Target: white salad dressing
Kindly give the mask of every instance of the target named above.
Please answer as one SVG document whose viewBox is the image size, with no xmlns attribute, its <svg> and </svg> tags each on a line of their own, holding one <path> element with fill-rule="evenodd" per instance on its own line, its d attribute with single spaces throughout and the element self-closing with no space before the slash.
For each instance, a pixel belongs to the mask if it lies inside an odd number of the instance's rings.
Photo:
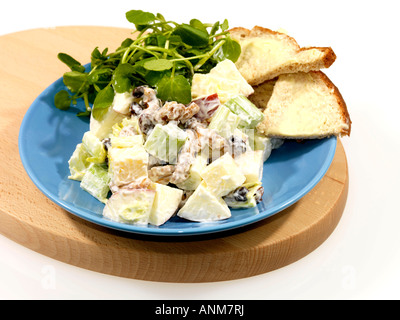
<svg viewBox="0 0 400 320">
<path fill-rule="evenodd" d="M 132 91 L 115 94 L 112 106 L 103 116 L 100 121 L 91 117 L 90 129 L 86 135 L 85 143 L 79 144 L 69 162 L 72 179 L 85 182 L 85 190 L 105 203 L 104 216 L 109 219 L 126 224 L 150 224 L 158 226 L 163 224 L 176 214 L 181 218 L 199 222 L 227 219 L 231 216 L 231 209 L 252 207 L 256 206 L 262 195 L 262 168 L 272 149 L 271 140 L 257 134 L 255 127 L 263 118 L 262 112 L 245 97 L 253 92 L 250 86 L 239 75 L 233 63 L 225 61 L 218 64 L 208 77 L 194 77 L 194 100 L 186 106 L 172 101 L 163 102 L 157 98 L 156 91 L 148 86 L 137 87 Z M 223 89 L 223 103 L 215 89 L 215 78 L 221 79 L 232 75 L 230 82 L 225 82 Z M 201 97 L 197 98 L 200 84 L 197 79 L 201 79 Z M 214 84 L 209 86 L 204 83 L 208 78 Z M 111 196 L 107 200 L 104 194 L 111 191 Z M 95 175 L 102 173 L 101 179 Z M 98 190 L 102 190 L 100 198 Z"/>
</svg>

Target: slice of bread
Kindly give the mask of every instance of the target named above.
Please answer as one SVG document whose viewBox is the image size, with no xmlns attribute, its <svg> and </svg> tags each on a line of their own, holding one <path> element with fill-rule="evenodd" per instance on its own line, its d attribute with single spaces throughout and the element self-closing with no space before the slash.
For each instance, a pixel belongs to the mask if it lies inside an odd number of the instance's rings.
<svg viewBox="0 0 400 320">
<path fill-rule="evenodd" d="M 301 72 L 290 74 L 284 74 L 279 76 L 273 88 L 272 94 L 265 107 L 263 121 L 257 126 L 257 130 L 267 136 L 288 139 L 311 139 L 322 138 L 332 136 L 341 136 L 350 135 L 351 127 L 351 122 L 345 101 L 337 88 L 323 72 L 319 71 L 312 71 L 307 73 Z M 264 106 L 258 104 L 259 108 Z"/>
<path fill-rule="evenodd" d="M 250 95 L 247 98 L 260 109 L 264 110 L 266 107 L 272 95 L 273 90 L 276 82 L 278 78 L 274 78 L 275 79 L 265 81 L 261 84 L 254 86 L 253 87 L 254 92 Z"/>
<path fill-rule="evenodd" d="M 231 29 L 230 32 L 231 37 L 239 42 L 241 46 L 242 52 L 238 60 L 235 64 L 242 75 L 250 85 L 254 86 L 276 77 L 281 74 L 301 72 L 316 71 L 331 66 L 336 58 L 334 51 L 329 47 L 307 47 L 301 48 L 296 41 L 296 40 L 284 33 L 277 32 L 263 27 L 256 26 L 250 30 L 240 27 Z"/>
</svg>

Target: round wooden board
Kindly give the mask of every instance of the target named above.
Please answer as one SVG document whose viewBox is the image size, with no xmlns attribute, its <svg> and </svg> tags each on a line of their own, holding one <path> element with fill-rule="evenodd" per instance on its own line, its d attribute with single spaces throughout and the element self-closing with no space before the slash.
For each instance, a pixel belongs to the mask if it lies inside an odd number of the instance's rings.
<svg viewBox="0 0 400 320">
<path fill-rule="evenodd" d="M 23 116 L 33 101 L 46 87 L 59 78 L 66 70 L 64 65 L 57 60 L 57 52 L 67 52 L 85 64 L 89 59 L 91 51 L 97 46 L 102 50 L 106 47 L 115 50 L 125 38 L 130 36 L 130 30 L 118 28 L 100 27 L 57 27 L 59 28 L 29 30 L 0 37 L 0 95 L 2 99 L 0 123 L 0 153 L 2 157 L 0 164 L 0 231 L 3 235 L 28 248 L 44 255 L 72 265 L 106 274 L 129 278 L 165 282 L 207 282 L 229 280 L 253 276 L 271 271 L 294 262 L 310 253 L 326 240 L 338 224 L 346 203 L 348 188 L 348 170 L 345 152 L 339 138 L 334 159 L 327 173 L 314 189 L 294 205 L 268 219 L 240 229 L 210 235 L 172 238 L 168 237 L 151 237 L 124 233 L 98 226 L 77 217 L 60 208 L 42 194 L 31 181 L 23 168 L 18 151 L 18 133 Z"/>
</svg>

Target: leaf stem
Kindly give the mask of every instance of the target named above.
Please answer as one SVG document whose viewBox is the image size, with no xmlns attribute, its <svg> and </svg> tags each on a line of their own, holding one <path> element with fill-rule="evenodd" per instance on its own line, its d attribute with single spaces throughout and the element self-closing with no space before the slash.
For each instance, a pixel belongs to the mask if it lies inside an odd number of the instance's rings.
<svg viewBox="0 0 400 320">
<path fill-rule="evenodd" d="M 129 55 L 130 50 L 129 50 L 130 48 L 131 47 L 127 48 L 126 49 L 124 53 L 124 54 L 121 59 L 121 63 L 126 63 L 128 55 Z"/>
<path fill-rule="evenodd" d="M 149 54 L 155 56 L 153 57 L 159 58 L 159 55 L 154 52 L 156 48 L 159 51 L 164 51 L 164 49 L 163 48 L 155 47 L 150 48 L 150 46 L 146 48 L 143 47 L 138 45 L 133 45 L 129 46 L 132 48 L 136 48 L 137 49 L 145 52 Z"/>
<path fill-rule="evenodd" d="M 211 39 L 215 37 L 224 36 L 225 36 L 230 33 L 227 31 L 225 31 L 218 34 L 214 34 L 212 36 L 211 34 L 209 38 Z"/>
<path fill-rule="evenodd" d="M 201 59 L 194 67 L 194 71 L 195 71 L 199 70 L 204 63 L 222 46 L 225 42 L 225 40 L 221 40 L 219 43 L 214 46 L 212 50 L 211 50 L 206 54 L 205 54 L 204 58 Z"/>
<path fill-rule="evenodd" d="M 164 48 L 164 49 L 168 50 L 169 48 L 169 40 L 166 40 L 166 42 Z M 164 60 L 167 56 L 167 52 L 164 52 L 163 56 Z"/>
<path fill-rule="evenodd" d="M 187 58 L 181 55 L 177 52 L 174 52 L 174 55 L 178 57 L 178 59 L 172 59 L 172 61 L 184 61 L 187 66 L 188 67 L 190 71 L 192 76 L 194 75 L 194 69 L 192 64 L 189 60 L 189 58 Z M 194 56 L 193 58 L 195 58 Z"/>
<path fill-rule="evenodd" d="M 91 110 L 91 109 L 88 98 L 88 94 L 86 91 L 83 95 L 84 103 L 85 103 L 86 111 L 90 112 Z"/>
</svg>

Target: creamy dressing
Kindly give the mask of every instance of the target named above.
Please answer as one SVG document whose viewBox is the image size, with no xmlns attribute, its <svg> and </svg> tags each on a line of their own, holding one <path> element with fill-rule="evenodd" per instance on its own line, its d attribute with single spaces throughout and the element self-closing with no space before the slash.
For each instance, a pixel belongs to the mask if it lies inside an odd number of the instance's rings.
<svg viewBox="0 0 400 320">
<path fill-rule="evenodd" d="M 236 139 L 244 144 L 242 152 L 246 151 L 247 135 L 238 128 L 241 119 L 250 122 L 249 116 L 244 113 L 241 117 L 224 106 L 215 92 L 222 92 L 221 97 L 235 97 L 239 94 L 249 95 L 254 91 L 239 73 L 232 61 L 226 60 L 219 64 L 210 74 L 209 82 L 215 85 L 209 95 L 185 105 L 170 101 L 163 103 L 157 98 L 155 90 L 145 86 L 137 87 L 133 92 L 115 93 L 112 105 L 99 121 L 91 117 L 90 130 L 92 144 L 102 146 L 106 152 L 103 160 L 107 166 L 111 196 L 107 201 L 103 213 L 104 217 L 121 223 L 161 225 L 175 214 L 183 218 L 194 221 L 214 221 L 231 217 L 231 211 L 223 197 L 241 186 L 246 180 L 254 180 L 250 173 L 260 178 L 260 168 L 255 168 L 257 162 L 245 163 L 246 170 L 242 170 L 239 164 L 234 161 L 230 143 Z M 226 117 L 219 120 L 223 126 L 209 127 L 216 110 L 226 108 Z M 78 177 L 85 168 L 77 159 L 75 168 L 71 168 L 71 175 Z M 83 154 L 77 150 L 75 157 Z M 165 158 L 160 152 L 165 152 Z"/>
</svg>

